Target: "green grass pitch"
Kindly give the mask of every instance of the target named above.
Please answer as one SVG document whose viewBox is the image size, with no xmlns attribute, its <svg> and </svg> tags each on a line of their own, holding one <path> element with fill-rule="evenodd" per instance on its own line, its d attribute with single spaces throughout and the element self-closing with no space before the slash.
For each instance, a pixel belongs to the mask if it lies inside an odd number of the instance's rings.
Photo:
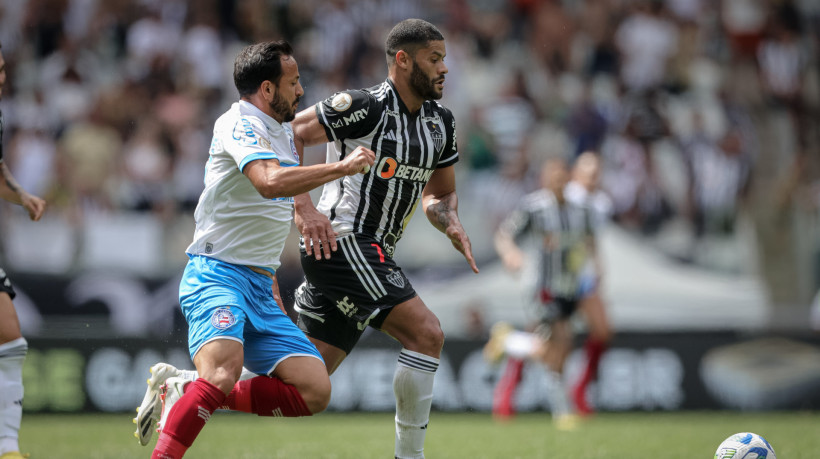
<svg viewBox="0 0 820 459">
<path fill-rule="evenodd" d="M 508 422 L 498 423 L 487 413 L 466 413 L 458 414 L 433 412 L 428 431 L 425 452 L 428 459 L 499 458 L 617 458 L 640 459 L 700 458 L 711 459 L 719 443 L 733 432 L 750 431 L 761 434 L 772 443 L 780 459 L 820 458 L 819 417 L 813 412 L 743 413 L 721 412 L 635 413 L 603 413 L 586 420 L 576 432 L 557 432 L 546 413 L 523 414 Z M 209 459 L 296 458 L 360 459 L 393 457 L 393 413 L 360 414 L 324 413 L 314 417 L 297 419 L 261 418 L 251 415 L 217 412 L 185 457 Z M 89 414 L 85 415 L 24 415 L 20 438 L 23 451 L 32 453 L 31 459 L 106 459 L 148 458 L 156 438 L 146 447 L 141 447 L 133 436 L 134 427 L 129 414 Z"/>
</svg>

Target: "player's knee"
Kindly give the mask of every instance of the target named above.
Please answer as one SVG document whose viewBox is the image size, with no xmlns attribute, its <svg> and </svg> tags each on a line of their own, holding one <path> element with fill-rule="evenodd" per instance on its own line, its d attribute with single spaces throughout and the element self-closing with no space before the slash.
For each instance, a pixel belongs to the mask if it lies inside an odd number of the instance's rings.
<svg viewBox="0 0 820 459">
<path fill-rule="evenodd" d="M 600 343 L 605 345 L 609 343 L 612 339 L 613 332 L 607 327 L 603 327 L 594 330 L 590 328 L 589 334 L 590 338 Z"/>
<path fill-rule="evenodd" d="M 313 381 L 309 384 L 300 388 L 300 394 L 309 410 L 313 414 L 319 413 L 325 410 L 329 404 L 331 396 L 331 383 L 328 377 L 322 380 Z"/>
<path fill-rule="evenodd" d="M 226 366 L 221 366 L 216 368 L 204 375 L 201 376 L 212 384 L 220 389 L 223 393 L 228 394 L 232 391 L 234 386 L 239 379 L 241 372 L 241 365 L 239 368 L 235 368 Z"/>
<path fill-rule="evenodd" d="M 439 355 L 444 344 L 445 336 L 437 319 L 433 321 L 427 321 L 423 326 L 419 327 L 415 344 L 416 349 L 411 349 L 427 355 L 435 356 Z"/>
</svg>

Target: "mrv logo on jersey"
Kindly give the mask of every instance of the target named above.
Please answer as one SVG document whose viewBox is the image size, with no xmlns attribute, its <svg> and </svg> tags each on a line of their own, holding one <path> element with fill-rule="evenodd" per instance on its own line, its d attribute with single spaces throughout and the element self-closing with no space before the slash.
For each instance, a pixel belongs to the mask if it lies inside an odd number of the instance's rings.
<svg viewBox="0 0 820 459">
<path fill-rule="evenodd" d="M 363 108 L 352 112 L 350 116 L 342 117 L 337 121 L 331 124 L 332 128 L 339 128 L 343 126 L 347 126 L 351 124 L 359 121 L 364 120 L 369 110 Z"/>
<path fill-rule="evenodd" d="M 383 157 L 380 161 L 376 170 L 377 175 L 381 178 L 387 180 L 392 178 L 396 178 L 426 183 L 430 178 L 435 169 L 430 169 L 407 165 L 398 163 L 395 158 L 387 157 Z"/>
</svg>

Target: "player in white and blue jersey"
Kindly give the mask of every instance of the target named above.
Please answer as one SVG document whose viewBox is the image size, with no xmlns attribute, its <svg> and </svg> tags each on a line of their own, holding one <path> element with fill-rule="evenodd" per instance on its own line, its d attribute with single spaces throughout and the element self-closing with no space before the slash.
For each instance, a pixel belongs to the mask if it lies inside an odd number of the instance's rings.
<svg viewBox="0 0 820 459">
<path fill-rule="evenodd" d="M 283 311 L 275 276 L 283 246 L 291 225 L 294 196 L 329 181 L 364 171 L 373 163 L 374 153 L 364 148 L 355 149 L 341 162 L 301 167 L 290 126 L 303 93 L 292 49 L 286 41 L 249 45 L 237 55 L 233 77 L 241 99 L 216 121 L 205 176 L 205 187 L 195 211 L 196 228 L 193 241 L 187 250 L 189 259 L 180 284 L 180 306 L 189 326 L 189 350 L 199 376 L 194 382 L 169 374 L 166 367 L 154 367 L 145 400 L 139 410 L 137 436 L 144 445 L 150 438 L 151 421 L 159 417 L 156 401 L 157 382 L 164 381 L 160 397 L 164 400 L 159 426 L 160 434 L 152 458 L 181 458 L 216 409 L 224 408 L 255 413 L 261 416 L 306 416 L 324 410 L 330 399 L 330 381 L 320 353 Z M 239 381 L 243 365 L 258 376 Z"/>
</svg>

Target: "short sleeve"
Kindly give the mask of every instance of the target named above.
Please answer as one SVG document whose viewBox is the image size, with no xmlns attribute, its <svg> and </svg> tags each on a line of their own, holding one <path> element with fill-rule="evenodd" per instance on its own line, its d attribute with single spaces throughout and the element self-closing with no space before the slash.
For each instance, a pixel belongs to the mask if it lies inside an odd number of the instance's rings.
<svg viewBox="0 0 820 459">
<path fill-rule="evenodd" d="M 441 168 L 452 166 L 459 160 L 459 156 L 457 148 L 457 139 L 455 118 L 450 110 L 444 109 L 443 115 L 443 119 L 446 135 L 446 140 L 445 147 L 440 157 L 436 167 Z"/>
<path fill-rule="evenodd" d="M 362 138 L 373 130 L 381 117 L 381 113 L 378 109 L 378 103 L 371 94 L 361 90 L 349 90 L 337 93 L 321 102 L 316 104 L 316 113 L 319 121 L 324 127 L 328 138 L 334 141 L 349 138 Z"/>
<path fill-rule="evenodd" d="M 290 148 L 290 142 L 284 130 L 280 127 L 275 131 L 269 130 L 259 118 L 252 116 L 242 116 L 220 136 L 219 140 L 222 144 L 222 148 L 236 163 L 241 172 L 250 161 L 261 159 L 280 159 L 280 157 L 288 157 L 286 148 Z"/>
</svg>

